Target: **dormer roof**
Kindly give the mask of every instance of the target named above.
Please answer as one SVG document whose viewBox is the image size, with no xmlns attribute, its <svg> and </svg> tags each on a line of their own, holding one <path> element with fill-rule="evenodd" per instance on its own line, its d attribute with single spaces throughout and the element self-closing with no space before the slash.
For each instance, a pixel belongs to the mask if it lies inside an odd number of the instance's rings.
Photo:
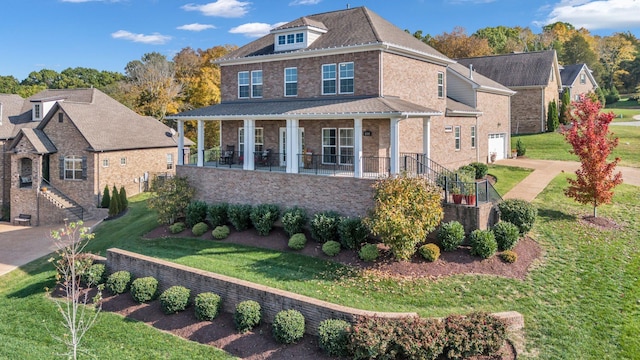
<svg viewBox="0 0 640 360">
<path fill-rule="evenodd" d="M 294 29 L 298 28 L 302 28 L 313 27 L 322 30 L 329 30 L 321 21 L 314 20 L 309 18 L 305 16 L 275 28 L 271 30 L 271 33 L 285 31 Z"/>
</svg>

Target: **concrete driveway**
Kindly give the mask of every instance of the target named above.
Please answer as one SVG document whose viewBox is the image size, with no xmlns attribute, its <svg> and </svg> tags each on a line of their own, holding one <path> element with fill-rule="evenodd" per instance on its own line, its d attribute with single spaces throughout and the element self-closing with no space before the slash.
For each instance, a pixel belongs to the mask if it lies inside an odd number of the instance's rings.
<svg viewBox="0 0 640 360">
<path fill-rule="evenodd" d="M 15 226 L 8 222 L 0 222 L 0 276 L 41 257 L 49 254 L 56 250 L 55 244 L 50 237 L 51 230 L 63 228 L 63 225 L 31 227 L 33 226 Z M 96 219 L 84 223 L 84 226 L 93 227 L 99 223 Z"/>
</svg>

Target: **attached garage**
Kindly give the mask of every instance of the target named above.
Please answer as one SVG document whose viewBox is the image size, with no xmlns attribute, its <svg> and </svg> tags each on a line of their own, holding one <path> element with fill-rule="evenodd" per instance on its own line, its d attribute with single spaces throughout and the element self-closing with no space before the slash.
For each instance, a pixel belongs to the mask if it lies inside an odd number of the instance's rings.
<svg viewBox="0 0 640 360">
<path fill-rule="evenodd" d="M 495 160 L 499 160 L 503 159 L 507 157 L 507 147 L 506 145 L 507 137 L 505 133 L 496 133 L 494 134 L 489 134 L 488 145 L 488 150 L 490 158 L 493 153 L 497 154 L 496 155 Z"/>
</svg>

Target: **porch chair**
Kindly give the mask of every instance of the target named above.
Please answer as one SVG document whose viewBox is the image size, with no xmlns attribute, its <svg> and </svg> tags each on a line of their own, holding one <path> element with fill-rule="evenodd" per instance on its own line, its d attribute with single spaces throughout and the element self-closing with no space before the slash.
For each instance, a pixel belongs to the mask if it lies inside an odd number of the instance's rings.
<svg viewBox="0 0 640 360">
<path fill-rule="evenodd" d="M 226 150 L 221 152 L 220 158 L 219 160 L 220 164 L 233 164 L 233 159 L 235 146 L 233 145 L 226 145 Z"/>
</svg>

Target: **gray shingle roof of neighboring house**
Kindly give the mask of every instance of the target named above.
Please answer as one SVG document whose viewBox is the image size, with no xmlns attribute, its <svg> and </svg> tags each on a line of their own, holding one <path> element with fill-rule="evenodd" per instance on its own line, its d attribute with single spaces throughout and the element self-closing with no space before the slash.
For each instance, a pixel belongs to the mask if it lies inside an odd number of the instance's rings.
<svg viewBox="0 0 640 360">
<path fill-rule="evenodd" d="M 0 119 L 1 123 L 0 128 L 0 140 L 8 140 L 15 137 L 23 127 L 30 128 L 36 127 L 38 124 L 31 121 L 31 107 L 27 106 L 28 110 L 22 110 L 25 106 L 25 99 L 18 95 L 12 94 L 0 94 L 0 104 L 2 104 L 2 114 L 0 114 Z"/>
<path fill-rule="evenodd" d="M 451 62 L 451 59 L 397 27 L 365 7 L 357 7 L 349 9 L 316 14 L 292 21 L 278 28 L 283 29 L 313 24 L 326 26 L 327 31 L 311 44 L 308 48 L 288 51 L 290 53 L 300 53 L 312 50 L 333 49 L 368 44 L 391 44 L 418 52 L 447 63 Z M 274 47 L 274 34 L 268 34 L 232 52 L 216 62 L 223 63 L 227 60 L 275 54 Z"/>
<path fill-rule="evenodd" d="M 383 116 L 433 116 L 442 115 L 439 111 L 415 104 L 396 97 L 336 97 L 332 98 L 290 99 L 240 101 L 231 101 L 212 106 L 192 110 L 166 117 L 170 119 L 194 119 L 198 118 L 215 119 L 242 119 L 249 116 L 254 117 L 262 116 L 272 118 L 276 116 L 296 118 L 300 119 L 358 115 L 372 117 L 385 115 Z"/>
<path fill-rule="evenodd" d="M 502 93 L 506 95 L 512 95 L 516 93 L 507 87 L 481 74 L 476 72 L 470 74 L 470 69 L 459 63 L 448 64 L 449 68 L 463 77 L 476 84 L 480 90 Z"/>
<path fill-rule="evenodd" d="M 471 58 L 457 59 L 458 63 L 466 67 L 472 66 L 475 71 L 509 88 L 533 86 L 545 86 L 549 83 L 552 67 L 556 59 L 555 49 L 545 51 L 507 54 Z"/>
<path fill-rule="evenodd" d="M 590 70 L 585 63 L 580 64 L 564 65 L 560 66 L 560 71 L 562 82 L 563 87 L 572 86 L 575 82 L 577 80 L 578 76 L 583 69 L 592 82 L 597 88 L 597 84 Z"/>
</svg>

